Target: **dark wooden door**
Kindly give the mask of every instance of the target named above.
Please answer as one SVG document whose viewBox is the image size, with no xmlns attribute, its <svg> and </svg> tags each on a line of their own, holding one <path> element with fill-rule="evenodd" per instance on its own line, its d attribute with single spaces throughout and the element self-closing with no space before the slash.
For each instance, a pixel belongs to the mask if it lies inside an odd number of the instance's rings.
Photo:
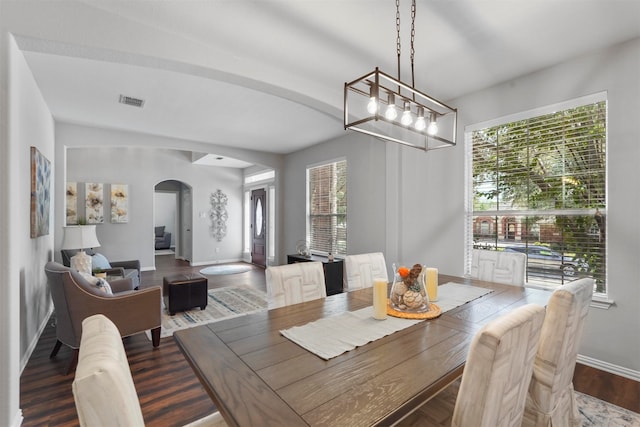
<svg viewBox="0 0 640 427">
<path fill-rule="evenodd" d="M 252 211 L 251 216 L 252 243 L 251 252 L 252 263 L 261 266 L 266 266 L 266 238 L 267 234 L 266 219 L 266 191 L 263 189 L 252 190 L 251 197 L 251 207 Z"/>
</svg>

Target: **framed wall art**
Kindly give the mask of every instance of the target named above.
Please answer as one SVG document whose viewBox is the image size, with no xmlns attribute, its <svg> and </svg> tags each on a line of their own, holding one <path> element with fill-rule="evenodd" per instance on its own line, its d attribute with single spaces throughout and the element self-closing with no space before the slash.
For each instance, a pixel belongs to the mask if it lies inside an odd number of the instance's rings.
<svg viewBox="0 0 640 427">
<path fill-rule="evenodd" d="M 78 224 L 78 211 L 77 206 L 78 201 L 77 182 L 67 182 L 66 187 L 66 225 L 74 225 Z"/>
<path fill-rule="evenodd" d="M 104 223 L 103 183 L 85 183 L 85 207 L 87 224 L 99 224 Z"/>
<path fill-rule="evenodd" d="M 128 223 L 128 203 L 129 199 L 128 186 L 127 184 L 111 184 L 111 198 L 110 202 L 111 206 L 111 223 Z"/>
<path fill-rule="evenodd" d="M 50 210 L 51 165 L 49 160 L 38 151 L 37 147 L 31 146 L 31 205 L 30 209 L 31 213 L 31 222 L 30 233 L 32 239 L 41 236 L 49 234 Z"/>
</svg>

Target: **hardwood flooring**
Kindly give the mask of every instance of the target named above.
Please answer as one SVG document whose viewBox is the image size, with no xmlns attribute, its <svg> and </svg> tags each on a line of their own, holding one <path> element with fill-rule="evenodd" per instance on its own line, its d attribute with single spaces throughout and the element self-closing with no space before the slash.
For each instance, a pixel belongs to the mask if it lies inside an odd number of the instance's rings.
<svg viewBox="0 0 640 427">
<path fill-rule="evenodd" d="M 172 337 L 162 338 L 159 348 L 154 349 L 144 333 L 124 339 L 129 362 L 145 420 L 147 426 L 180 426 L 214 412 L 215 407 L 195 376 Z M 49 354 L 55 343 L 55 328 L 51 321 L 43 332 L 33 353 L 21 376 L 20 387 L 20 406 L 23 412 L 23 426 L 79 426 L 71 386 L 74 374 L 63 375 L 71 351 L 63 346 L 55 359 L 49 359 Z M 640 413 L 640 383 L 578 364 L 574 378 L 575 389 L 622 407 Z M 162 285 L 162 278 L 166 275 L 199 271 L 202 267 L 192 267 L 186 262 L 177 260 L 171 255 L 156 256 L 156 270 L 142 273 L 142 287 Z M 265 290 L 264 269 L 255 266 L 249 273 L 209 277 L 209 288 L 240 285 L 246 285 Z"/>
</svg>

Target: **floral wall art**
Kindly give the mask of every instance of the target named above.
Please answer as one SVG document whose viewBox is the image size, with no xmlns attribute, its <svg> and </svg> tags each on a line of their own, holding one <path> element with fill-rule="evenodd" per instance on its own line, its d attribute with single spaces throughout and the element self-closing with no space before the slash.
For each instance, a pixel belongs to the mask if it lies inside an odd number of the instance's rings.
<svg viewBox="0 0 640 427">
<path fill-rule="evenodd" d="M 214 238 L 219 242 L 226 236 L 227 229 L 226 224 L 228 217 L 226 206 L 228 201 L 228 197 L 219 188 L 216 192 L 211 194 L 210 199 L 211 209 L 209 214 L 211 222 L 211 231 Z"/>
<path fill-rule="evenodd" d="M 78 198 L 77 187 L 77 182 L 67 182 L 66 189 L 66 225 L 74 225 L 78 223 L 77 198 Z"/>
<path fill-rule="evenodd" d="M 127 223 L 128 221 L 128 184 L 111 184 L 111 223 Z"/>
<path fill-rule="evenodd" d="M 51 165 L 49 160 L 44 156 L 40 152 L 37 148 L 32 146 L 30 151 L 31 155 L 31 219 L 30 236 L 33 238 L 49 234 L 50 210 Z"/>
<path fill-rule="evenodd" d="M 88 224 L 99 224 L 104 223 L 103 183 L 85 183 L 85 204 L 86 220 Z"/>
</svg>

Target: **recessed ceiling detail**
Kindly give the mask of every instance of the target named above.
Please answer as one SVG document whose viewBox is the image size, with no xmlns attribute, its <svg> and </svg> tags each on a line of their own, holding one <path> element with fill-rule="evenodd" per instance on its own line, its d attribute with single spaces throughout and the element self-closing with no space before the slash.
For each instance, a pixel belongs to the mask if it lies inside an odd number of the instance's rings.
<svg viewBox="0 0 640 427">
<path fill-rule="evenodd" d="M 119 98 L 119 102 L 123 104 L 141 108 L 144 106 L 145 101 L 141 99 L 128 96 L 124 95 L 120 95 Z"/>
</svg>

